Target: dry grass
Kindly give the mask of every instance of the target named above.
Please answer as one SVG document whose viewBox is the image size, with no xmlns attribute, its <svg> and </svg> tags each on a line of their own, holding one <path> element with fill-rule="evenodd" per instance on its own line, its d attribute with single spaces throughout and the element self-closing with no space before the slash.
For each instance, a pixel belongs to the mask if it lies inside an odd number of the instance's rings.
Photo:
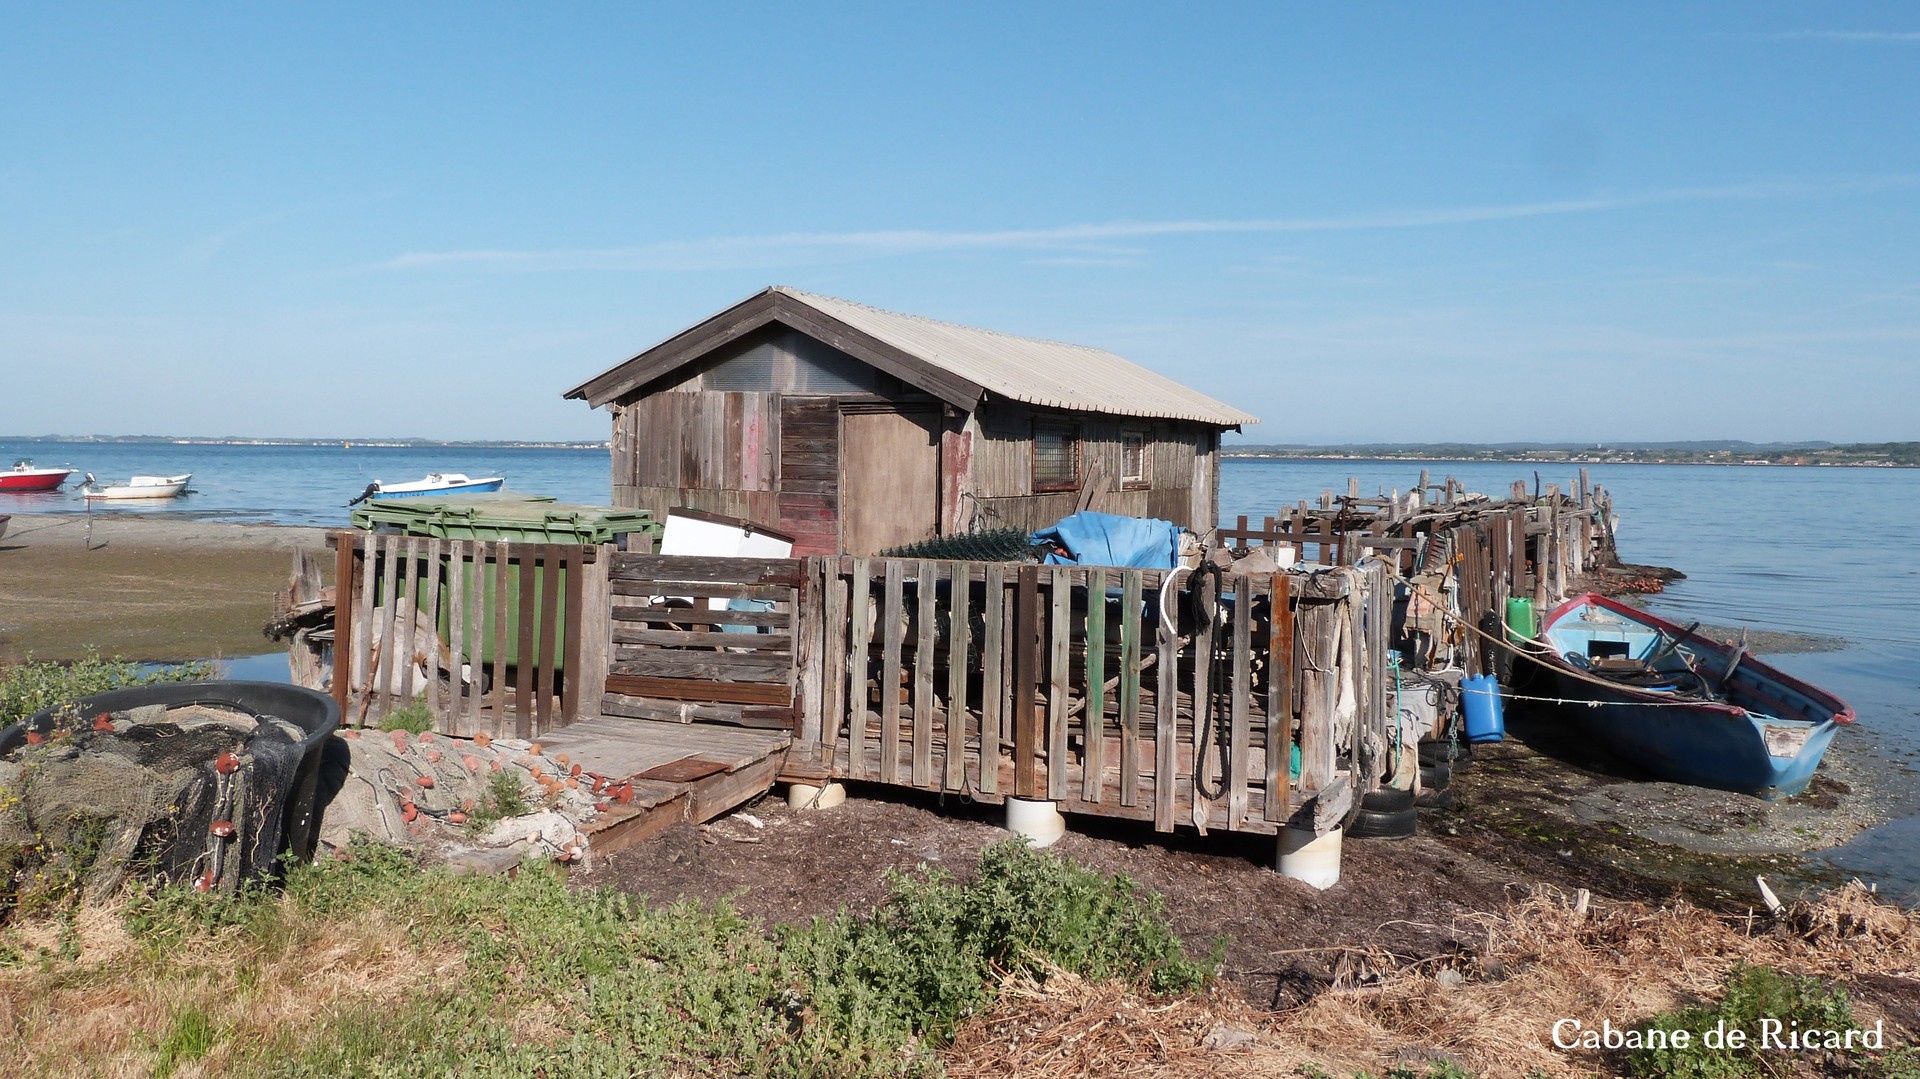
<svg viewBox="0 0 1920 1079">
<path fill-rule="evenodd" d="M 326 1017 L 347 1007 L 394 1002 L 459 973 L 461 963 L 456 952 L 426 952 L 410 942 L 404 926 L 376 912 L 338 920 L 322 920 L 284 906 L 268 940 L 234 926 L 160 951 L 130 936 L 120 904 L 83 906 L 74 925 L 80 958 L 30 960 L 0 970 L 0 1075 L 142 1077 L 153 1073 L 170 1030 L 183 1012 L 202 1014 L 219 1034 L 205 1058 L 181 1063 L 174 1076 L 220 1075 L 240 1054 L 269 1044 L 298 1048 L 307 1035 L 326 1028 Z M 7 943 L 45 946 L 59 937 L 58 925 L 40 921 L 10 928 Z"/>
<path fill-rule="evenodd" d="M 1791 907 L 1781 919 L 1725 919 L 1686 904 L 1656 908 L 1635 904 L 1599 904 L 1582 916 L 1558 892 L 1536 891 L 1501 914 L 1476 916 L 1456 929 L 1479 944 L 1474 955 L 1443 957 L 1379 973 L 1364 962 L 1352 964 L 1370 984 L 1337 987 L 1286 1013 L 1258 1013 L 1231 996 L 1154 1001 L 1116 984 L 1089 984 L 1068 976 L 1010 982 L 996 1007 L 962 1029 L 946 1058 L 955 1079 L 997 1076 L 1054 1079 L 1093 1074 L 1134 1077 L 1263 1076 L 1293 1073 L 1309 1063 L 1339 1072 L 1380 1071 L 1398 1064 L 1449 1059 L 1485 1076 L 1587 1076 L 1605 1070 L 1600 1058 L 1556 1050 L 1548 1033 L 1562 1016 L 1626 1026 L 1717 992 L 1728 972 L 1742 962 L 1830 978 L 1869 974 L 1920 979 L 1920 918 L 1850 886 Z M 1230 1048 L 1208 1047 L 1237 1031 L 1252 1035 L 1248 1044 Z M 1454 969 L 1465 979 L 1450 987 L 1434 976 L 1441 969 Z M 1871 1022 L 1873 1009 L 1863 1008 L 1856 1019 Z"/>
</svg>

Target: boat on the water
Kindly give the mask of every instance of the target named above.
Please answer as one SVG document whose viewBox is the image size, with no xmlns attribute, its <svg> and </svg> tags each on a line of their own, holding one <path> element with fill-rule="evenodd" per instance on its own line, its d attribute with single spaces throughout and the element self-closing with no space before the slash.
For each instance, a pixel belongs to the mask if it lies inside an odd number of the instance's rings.
<svg viewBox="0 0 1920 1079">
<path fill-rule="evenodd" d="M 39 492 L 55 490 L 61 486 L 74 470 L 70 468 L 36 468 L 30 460 L 20 460 L 9 470 L 0 472 L 0 491 L 21 492 Z"/>
<path fill-rule="evenodd" d="M 84 498 L 91 500 L 117 500 L 162 499 L 176 497 L 184 491 L 192 473 L 169 476 L 135 475 L 125 485 L 98 485 L 89 472 L 81 491 Z"/>
<path fill-rule="evenodd" d="M 376 480 L 347 505 L 352 506 L 372 498 L 390 498 L 450 494 L 471 494 L 495 492 L 501 489 L 505 480 L 499 476 L 476 478 L 460 473 L 431 473 L 422 480 L 402 483 L 386 484 Z"/>
<path fill-rule="evenodd" d="M 1770 801 L 1805 791 L 1820 760 L 1839 728 L 1854 722 L 1854 711 L 1835 695 L 1786 674 L 1748 654 L 1744 646 L 1718 642 L 1653 615 L 1595 594 L 1573 597 L 1546 615 L 1539 631 L 1545 649 L 1528 649 L 1551 679 L 1564 704 L 1561 713 L 1615 754 L 1669 780 L 1747 793 Z"/>
</svg>

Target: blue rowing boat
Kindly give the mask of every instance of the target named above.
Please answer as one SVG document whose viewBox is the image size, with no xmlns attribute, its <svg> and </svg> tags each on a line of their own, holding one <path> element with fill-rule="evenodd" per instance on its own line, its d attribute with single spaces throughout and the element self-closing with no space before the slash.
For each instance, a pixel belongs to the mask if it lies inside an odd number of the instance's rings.
<svg viewBox="0 0 1920 1079">
<path fill-rule="evenodd" d="M 1684 629 L 1648 613 L 1593 593 L 1572 598 L 1546 615 L 1539 634 L 1549 649 L 1532 652 L 1555 684 L 1564 716 L 1582 726 L 1603 748 L 1670 780 L 1746 793 L 1771 801 L 1805 791 L 1821 758 L 1840 726 L 1855 722 L 1853 710 L 1833 694 L 1800 681 L 1747 654 L 1744 647 L 1716 642 L 1695 632 L 1699 623 Z"/>
</svg>

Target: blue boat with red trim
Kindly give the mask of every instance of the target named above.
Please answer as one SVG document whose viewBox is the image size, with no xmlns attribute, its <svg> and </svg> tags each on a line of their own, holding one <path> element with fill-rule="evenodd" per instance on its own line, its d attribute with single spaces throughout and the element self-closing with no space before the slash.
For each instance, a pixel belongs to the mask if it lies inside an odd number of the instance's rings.
<svg viewBox="0 0 1920 1079">
<path fill-rule="evenodd" d="M 1854 711 L 1837 696 L 1793 677 L 1749 655 L 1743 645 L 1724 644 L 1697 633 L 1699 623 L 1683 628 L 1646 612 L 1596 594 L 1582 594 L 1546 614 L 1531 653 L 1552 680 L 1564 717 L 1580 725 L 1599 745 L 1665 779 L 1778 799 L 1803 792 L 1838 729 L 1855 721 Z"/>
</svg>

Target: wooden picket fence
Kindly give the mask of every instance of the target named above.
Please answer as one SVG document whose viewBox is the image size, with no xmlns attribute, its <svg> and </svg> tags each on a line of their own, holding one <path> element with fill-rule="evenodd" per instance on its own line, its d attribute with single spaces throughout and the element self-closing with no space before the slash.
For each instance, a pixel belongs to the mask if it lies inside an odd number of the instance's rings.
<svg viewBox="0 0 1920 1079">
<path fill-rule="evenodd" d="M 1335 739 L 1339 663 L 1353 665 L 1359 722 L 1383 731 L 1387 722 L 1385 624 L 1362 627 L 1365 596 L 1386 594 L 1384 573 L 1342 568 L 1311 576 L 1291 574 L 1196 576 L 1188 572 L 867 558 L 808 559 L 802 592 L 819 591 L 820 644 L 810 668 L 797 671 L 800 713 L 788 773 L 866 781 L 996 801 L 1009 797 L 1055 800 L 1063 811 L 1150 821 L 1160 831 L 1187 825 L 1271 834 L 1352 767 Z"/>
<path fill-rule="evenodd" d="M 415 701 L 426 706 L 440 732 L 461 735 L 478 733 L 529 738 L 598 713 L 606 675 L 606 551 L 592 546 L 443 539 L 349 531 L 328 537 L 337 557 L 332 689 L 348 723 L 369 723 Z"/>
</svg>

